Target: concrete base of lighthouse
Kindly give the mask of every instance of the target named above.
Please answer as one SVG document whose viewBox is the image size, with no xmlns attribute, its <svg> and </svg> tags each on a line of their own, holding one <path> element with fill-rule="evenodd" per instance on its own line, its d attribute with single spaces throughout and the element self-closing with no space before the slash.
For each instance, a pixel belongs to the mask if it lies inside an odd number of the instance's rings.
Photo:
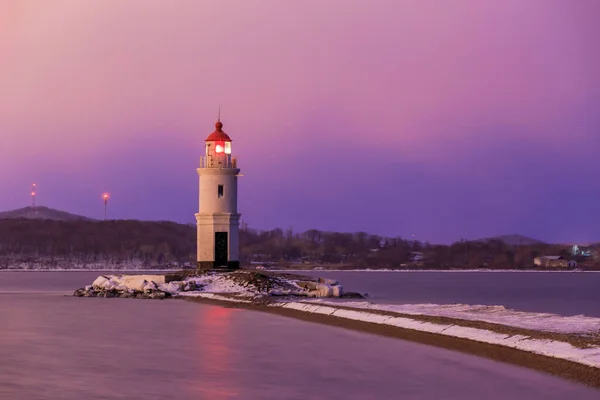
<svg viewBox="0 0 600 400">
<path fill-rule="evenodd" d="M 197 266 L 198 270 L 229 270 L 238 269 L 240 265 L 239 260 L 239 222 L 240 214 L 220 213 L 206 214 L 201 213 L 196 214 L 197 224 Z"/>
<path fill-rule="evenodd" d="M 240 268 L 240 261 L 228 261 L 227 266 L 217 266 L 214 261 L 197 261 L 197 267 L 198 271 L 218 270 L 219 271 L 231 271 L 236 270 Z"/>
</svg>

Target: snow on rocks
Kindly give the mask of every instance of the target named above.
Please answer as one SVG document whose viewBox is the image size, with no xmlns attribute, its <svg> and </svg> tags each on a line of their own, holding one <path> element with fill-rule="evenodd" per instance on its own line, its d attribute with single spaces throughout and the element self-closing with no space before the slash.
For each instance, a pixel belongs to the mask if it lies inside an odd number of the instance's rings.
<svg viewBox="0 0 600 400">
<path fill-rule="evenodd" d="M 320 278 L 319 279 L 254 271 L 239 270 L 231 272 L 219 272 L 211 271 L 200 274 L 189 275 L 177 274 L 151 275 L 101 275 L 90 285 L 75 291 L 74 295 L 81 297 L 124 297 L 147 298 L 165 298 L 175 296 L 195 296 L 200 293 L 227 294 L 246 298 L 250 297 L 261 298 L 272 296 L 292 296 L 324 298 L 329 297 L 346 297 L 342 286 L 335 280 Z M 356 294 L 349 294 L 348 297 L 363 297 Z"/>
<path fill-rule="evenodd" d="M 75 291 L 74 295 L 80 297 L 113 297 L 136 298 L 162 299 L 170 297 L 177 293 L 190 290 L 198 290 L 198 285 L 194 282 L 187 282 L 183 281 L 184 277 L 176 274 L 166 274 L 164 275 L 101 275 L 90 285 Z"/>
</svg>

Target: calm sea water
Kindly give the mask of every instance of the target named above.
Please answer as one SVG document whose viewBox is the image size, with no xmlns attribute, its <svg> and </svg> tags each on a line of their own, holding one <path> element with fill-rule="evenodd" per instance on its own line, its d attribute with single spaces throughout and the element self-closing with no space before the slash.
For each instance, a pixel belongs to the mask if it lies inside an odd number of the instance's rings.
<svg viewBox="0 0 600 400">
<path fill-rule="evenodd" d="M 90 282 L 97 274 L 71 272 L 43 273 L 0 273 L 0 399 L 328 399 L 333 398 L 356 399 L 598 399 L 600 391 L 533 371 L 433 347 L 255 312 L 211 306 L 176 300 L 159 301 L 120 299 L 76 298 L 64 295 Z M 370 285 L 381 275 L 366 274 Z"/>
<path fill-rule="evenodd" d="M 427 303 L 440 304 L 465 304 L 502 305 L 508 308 L 523 311 L 555 313 L 561 315 L 582 315 L 600 317 L 600 273 L 586 272 L 338 272 L 312 271 L 307 274 L 338 279 L 346 290 L 369 294 L 369 301 L 394 304 L 406 303 L 411 304 Z"/>
</svg>

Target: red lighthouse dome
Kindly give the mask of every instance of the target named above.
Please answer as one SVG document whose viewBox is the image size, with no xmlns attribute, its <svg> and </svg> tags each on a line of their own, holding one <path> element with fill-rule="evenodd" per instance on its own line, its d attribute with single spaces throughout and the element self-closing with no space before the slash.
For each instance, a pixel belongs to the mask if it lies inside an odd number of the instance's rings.
<svg viewBox="0 0 600 400">
<path fill-rule="evenodd" d="M 205 141 L 218 142 L 230 142 L 232 141 L 230 137 L 222 130 L 223 126 L 223 124 L 219 121 L 217 121 L 215 125 L 215 131 L 208 136 L 205 140 Z"/>
</svg>

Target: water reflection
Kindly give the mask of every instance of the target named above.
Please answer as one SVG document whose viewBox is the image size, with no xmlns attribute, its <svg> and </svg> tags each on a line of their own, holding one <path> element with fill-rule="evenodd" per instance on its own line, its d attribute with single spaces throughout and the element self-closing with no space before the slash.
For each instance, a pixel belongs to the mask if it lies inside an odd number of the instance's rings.
<svg viewBox="0 0 600 400">
<path fill-rule="evenodd" d="M 218 400 L 223 400 L 237 397 L 240 392 L 235 380 L 230 378 L 234 377 L 235 356 L 231 346 L 234 342 L 232 323 L 233 315 L 240 310 L 218 307 L 212 307 L 200 313 L 198 331 L 202 333 L 198 338 L 198 357 L 202 379 L 199 391 L 207 398 Z"/>
</svg>

